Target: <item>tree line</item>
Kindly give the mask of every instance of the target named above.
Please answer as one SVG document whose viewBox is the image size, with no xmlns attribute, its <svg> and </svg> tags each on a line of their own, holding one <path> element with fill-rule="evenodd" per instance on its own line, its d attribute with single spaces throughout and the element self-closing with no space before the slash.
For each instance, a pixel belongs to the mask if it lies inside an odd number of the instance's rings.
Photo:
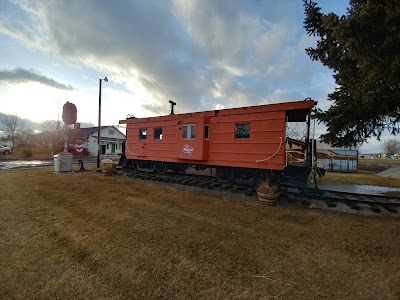
<svg viewBox="0 0 400 300">
<path fill-rule="evenodd" d="M 35 132 L 26 126 L 26 122 L 16 115 L 6 115 L 0 124 L 0 128 L 4 133 L 4 137 L 1 138 L 2 142 L 11 141 L 13 148 L 20 146 L 33 146 L 50 147 L 55 150 L 64 146 L 65 136 L 66 126 L 64 122 L 51 120 L 42 122 L 42 127 L 40 132 Z"/>
<path fill-rule="evenodd" d="M 50 120 L 42 122 L 42 131 L 35 133 L 33 130 L 26 127 L 26 122 L 16 115 L 11 115 L 5 117 L 2 121 L 2 125 L 0 129 L 5 133 L 5 137 L 1 139 L 3 143 L 10 139 L 14 148 L 17 145 L 26 145 L 33 146 L 50 147 L 54 150 L 63 148 L 65 143 L 65 139 L 66 123 L 59 121 Z M 291 125 L 290 122 L 286 130 L 287 137 L 301 141 L 305 141 L 306 133 L 306 127 L 298 124 Z M 392 155 L 400 153 L 400 141 L 393 139 L 383 141 L 382 146 L 383 154 Z"/>
</svg>

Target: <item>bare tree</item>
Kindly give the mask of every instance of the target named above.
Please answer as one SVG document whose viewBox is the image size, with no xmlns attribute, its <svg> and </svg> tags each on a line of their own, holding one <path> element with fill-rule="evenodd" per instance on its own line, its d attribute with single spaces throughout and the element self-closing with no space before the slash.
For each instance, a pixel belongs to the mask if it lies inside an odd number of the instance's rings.
<svg viewBox="0 0 400 300">
<path fill-rule="evenodd" d="M 46 135 L 48 138 L 48 144 L 50 144 L 55 148 L 60 147 L 64 145 L 65 134 L 66 126 L 64 122 L 58 121 L 49 120 L 42 123 L 42 127 L 43 131 Z"/>
<path fill-rule="evenodd" d="M 15 147 L 15 141 L 24 131 L 26 125 L 25 121 L 16 115 L 10 115 L 12 116 L 7 116 L 2 120 L 3 126 L 3 130 L 8 137 L 11 138 L 13 147 Z"/>
<path fill-rule="evenodd" d="M 288 122 L 287 124 L 286 133 L 287 137 L 300 141 L 305 142 L 307 129 L 306 124 L 305 124 L 301 122 Z"/>
<path fill-rule="evenodd" d="M 383 146 L 384 153 L 385 153 L 388 155 L 392 155 L 396 154 L 400 152 L 400 141 L 399 141 L 395 139 L 391 139 L 384 141 Z"/>
<path fill-rule="evenodd" d="M 33 140 L 34 134 L 35 134 L 33 130 L 29 128 L 24 128 L 20 133 L 18 137 L 19 142 L 26 144 L 31 144 Z"/>
</svg>

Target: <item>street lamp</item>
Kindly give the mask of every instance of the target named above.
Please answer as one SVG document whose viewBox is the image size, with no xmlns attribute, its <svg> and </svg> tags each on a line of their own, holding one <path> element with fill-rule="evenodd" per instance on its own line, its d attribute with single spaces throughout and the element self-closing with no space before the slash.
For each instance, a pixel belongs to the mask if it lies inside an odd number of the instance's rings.
<svg viewBox="0 0 400 300">
<path fill-rule="evenodd" d="M 100 79 L 99 82 L 99 100 L 98 119 L 98 145 L 97 164 L 97 168 L 98 172 L 100 168 L 100 151 L 101 133 L 100 135 L 101 127 L 101 99 L 102 85 L 102 81 L 108 82 L 108 78 L 106 76 L 104 79 Z"/>
</svg>

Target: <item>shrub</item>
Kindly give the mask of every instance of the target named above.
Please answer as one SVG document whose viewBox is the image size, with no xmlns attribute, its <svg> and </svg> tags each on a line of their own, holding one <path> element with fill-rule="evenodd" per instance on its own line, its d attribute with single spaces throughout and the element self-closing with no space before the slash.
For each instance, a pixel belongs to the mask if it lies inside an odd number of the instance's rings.
<svg viewBox="0 0 400 300">
<path fill-rule="evenodd" d="M 57 153 L 63 152 L 64 148 L 64 146 L 53 146 L 52 151 L 54 155 L 59 154 Z"/>
<path fill-rule="evenodd" d="M 28 149 L 24 149 L 22 153 L 23 157 L 30 158 L 28 157 L 32 157 L 32 150 Z"/>
<path fill-rule="evenodd" d="M 276 185 L 270 185 L 268 182 L 264 181 L 263 181 L 258 185 L 257 190 L 259 192 L 265 194 L 276 194 L 278 190 L 278 186 Z"/>
</svg>

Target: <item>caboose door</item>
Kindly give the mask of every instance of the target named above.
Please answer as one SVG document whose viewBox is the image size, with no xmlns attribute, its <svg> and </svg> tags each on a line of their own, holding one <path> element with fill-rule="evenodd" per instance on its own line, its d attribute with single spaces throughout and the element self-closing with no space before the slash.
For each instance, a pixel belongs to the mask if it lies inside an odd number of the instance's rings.
<svg viewBox="0 0 400 300">
<path fill-rule="evenodd" d="M 143 141 L 139 141 L 138 146 L 137 152 L 137 156 L 138 156 L 142 157 L 147 155 L 147 144 L 144 140 L 144 143 Z"/>
<path fill-rule="evenodd" d="M 147 156 L 147 128 L 142 128 L 140 129 L 139 130 L 139 138 L 137 146 L 137 156 L 144 157 L 142 156 Z"/>
<path fill-rule="evenodd" d="M 194 116 L 197 114 L 189 114 L 184 116 L 186 117 L 178 124 L 177 137 L 177 159 L 194 160 L 205 160 L 204 151 L 204 118 Z"/>
</svg>

